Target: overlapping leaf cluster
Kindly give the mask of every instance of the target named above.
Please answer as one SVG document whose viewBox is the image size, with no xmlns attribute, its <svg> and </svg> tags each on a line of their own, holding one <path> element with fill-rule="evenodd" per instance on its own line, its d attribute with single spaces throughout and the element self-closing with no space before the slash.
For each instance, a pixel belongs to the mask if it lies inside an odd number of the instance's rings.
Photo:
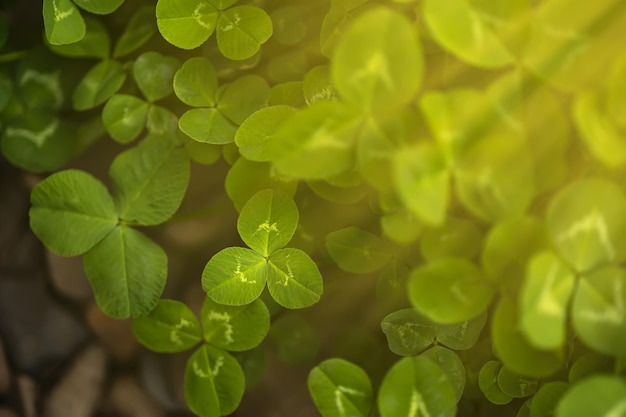
<svg viewBox="0 0 626 417">
<path fill-rule="evenodd" d="M 32 190 L 32 230 L 51 250 L 65 256 L 84 255 L 85 269 L 101 309 L 115 318 L 135 317 L 134 334 L 148 348 L 165 352 L 181 351 L 202 344 L 188 360 L 185 384 L 189 407 L 201 417 L 233 413 L 242 398 L 245 383 L 241 364 L 227 352 L 252 349 L 268 334 L 269 314 L 260 297 L 267 283 L 268 306 L 277 310 L 310 307 L 322 297 L 322 277 L 313 259 L 327 259 L 346 273 L 377 277 L 381 326 L 391 353 L 404 357 L 372 380 L 360 366 L 339 358 L 325 360 L 311 371 L 307 386 L 323 417 L 480 415 L 487 402 L 498 406 L 502 416 L 625 416 L 624 353 L 626 349 L 626 197 L 623 184 L 626 161 L 626 56 L 615 42 L 626 37 L 626 7 L 621 0 L 600 0 L 582 5 L 572 0 L 371 0 L 292 1 L 182 0 L 137 1 L 43 0 L 43 39 L 18 52 L 9 21 L 0 14 L 0 44 L 14 49 L 0 53 L 0 147 L 8 161 L 38 174 L 56 171 L 106 135 L 124 145 L 139 141 L 116 157 L 109 168 L 112 196 L 102 182 L 82 170 L 53 173 Z M 211 256 L 201 278 L 207 297 L 201 316 L 202 328 L 187 306 L 172 300 L 159 300 L 166 280 L 167 256 L 159 246 L 134 227 L 162 225 L 178 210 L 189 182 L 190 161 L 209 165 L 222 158 L 230 165 L 224 188 L 239 213 L 237 232 L 247 247 L 228 247 Z M 274 337 L 284 338 L 300 324 L 278 319 Z M 366 206 L 367 218 L 342 218 L 342 210 Z M 315 221 L 317 207 L 343 207 Z"/>
</svg>

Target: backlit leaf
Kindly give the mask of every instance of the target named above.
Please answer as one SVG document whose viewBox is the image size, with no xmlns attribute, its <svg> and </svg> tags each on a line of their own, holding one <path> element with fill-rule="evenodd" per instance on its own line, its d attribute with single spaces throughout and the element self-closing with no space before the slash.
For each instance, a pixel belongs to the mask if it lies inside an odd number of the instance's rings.
<svg viewBox="0 0 626 417">
<path fill-rule="evenodd" d="M 271 36 L 273 31 L 272 22 L 268 14 L 261 8 L 246 5 L 233 7 L 221 12 L 217 24 L 217 42 L 220 52 L 227 58 L 234 60 L 241 60 L 246 59 L 252 56 L 259 50 L 260 46 L 268 40 Z"/>
<path fill-rule="evenodd" d="M 353 105 L 371 112 L 374 116 L 390 114 L 413 99 L 421 84 L 423 65 L 421 49 L 416 32 L 410 21 L 401 14 L 379 6 L 370 10 L 357 17 L 348 27 L 336 47 L 331 65 L 331 78 L 340 96 Z"/>
<path fill-rule="evenodd" d="M 269 163 L 262 163 L 250 161 L 245 158 L 239 158 L 232 166 L 226 177 L 225 184 L 226 192 L 237 210 L 240 211 L 247 201 L 255 194 L 259 191 L 270 188 L 284 191 L 291 196 L 295 194 L 298 182 L 291 178 L 282 176 L 277 173 Z"/>
<path fill-rule="evenodd" d="M 449 324 L 471 320 L 484 312 L 489 305 L 494 294 L 494 289 L 490 282 L 476 266 L 467 260 L 456 258 L 443 258 L 429 263 L 414 270 L 411 275 L 408 286 L 410 300 L 417 310 L 437 323 Z"/>
<path fill-rule="evenodd" d="M 217 9 L 209 2 L 205 0 L 158 0 L 156 7 L 156 14 L 158 30 L 166 41 L 182 49 L 193 49 L 204 43 L 213 33 L 215 29 L 219 13 Z"/>
<path fill-rule="evenodd" d="M 393 178 L 395 189 L 404 205 L 421 221 L 432 226 L 440 226 L 445 221 L 449 198 L 449 174 L 442 155 L 438 149 L 431 143 L 420 143 L 410 148 L 402 148 L 398 150 L 393 161 Z"/>
<path fill-rule="evenodd" d="M 241 77 L 223 87 L 220 91 L 218 107 L 220 112 L 237 125 L 239 125 L 253 113 L 261 108 L 266 106 L 270 91 L 268 84 L 262 77 L 253 74 Z"/>
<path fill-rule="evenodd" d="M 563 257 L 579 272 L 585 272 L 601 264 L 622 262 L 626 257 L 626 199 L 623 191 L 615 184 L 604 179 L 590 177 L 576 181 L 560 191 L 552 200 L 549 206 L 547 216 L 547 224 L 552 240 Z"/>
<path fill-rule="evenodd" d="M 214 301 L 220 304 L 238 306 L 250 303 L 259 297 L 265 286 L 267 273 L 267 267 L 266 259 L 261 255 L 249 249 L 236 247 L 229 247 L 213 255 L 205 267 L 202 277 L 202 287 L 209 297 Z"/>
<path fill-rule="evenodd" d="M 257 299 L 251 303 L 241 306 L 227 306 L 216 303 L 207 297 L 204 302 L 201 315 L 204 332 L 204 339 L 213 346 L 230 351 L 243 351 L 251 349 L 260 344 L 268 333 L 270 322 L 270 316 L 267 308 L 261 300 Z"/>
<path fill-rule="evenodd" d="M 395 363 L 385 376 L 380 387 L 377 400 L 379 412 L 382 417 L 430 416 L 445 417 L 452 417 L 456 415 L 456 395 L 453 387 L 439 366 L 427 357 L 406 357 Z"/>
<path fill-rule="evenodd" d="M 580 417 L 587 416 L 610 417 L 622 417 L 626 416 L 626 385 L 621 377 L 616 376 L 602 375 L 598 375 L 577 383 L 570 388 L 560 400 L 556 408 L 555 417 Z"/>
<path fill-rule="evenodd" d="M 193 353 L 187 362 L 185 370 L 185 398 L 190 409 L 200 417 L 216 417 L 228 415 L 236 410 L 243 396 L 245 385 L 244 373 L 236 359 L 223 350 L 208 345 L 204 345 Z"/>
<path fill-rule="evenodd" d="M 218 110 L 214 108 L 200 108 L 189 110 L 182 115 L 179 121 L 179 126 L 180 130 L 193 139 L 199 142 L 214 144 L 225 144 L 233 142 L 237 127 Z"/>
<path fill-rule="evenodd" d="M 454 0 L 447 2 L 443 2 L 436 0 L 424 0 L 423 9 L 424 19 L 431 34 L 442 46 L 470 64 L 481 67 L 490 68 L 497 68 L 505 66 L 513 62 L 512 56 L 491 29 L 489 22 L 484 19 L 484 15 L 472 7 L 472 3 L 464 0 Z"/>
<path fill-rule="evenodd" d="M 494 313 L 492 321 L 493 348 L 499 359 L 512 371 L 523 376 L 539 378 L 550 376 L 562 367 L 564 359 L 563 349 L 539 350 L 529 343 L 519 327 L 519 315 L 515 303 L 508 297 L 502 297 Z"/>
<path fill-rule="evenodd" d="M 268 143 L 282 123 L 289 117 L 295 113 L 295 109 L 289 106 L 284 105 L 261 108 L 245 119 L 237 130 L 234 139 L 242 156 L 251 161 L 263 162 L 269 160 Z"/>
<path fill-rule="evenodd" d="M 84 37 L 75 43 L 56 45 L 50 43 L 49 48 L 56 54 L 69 57 L 90 57 L 104 59 L 108 58 L 110 47 L 110 38 L 105 25 L 98 19 L 91 17 L 84 18 L 86 29 Z"/>
<path fill-rule="evenodd" d="M 43 0 L 43 18 L 47 40 L 54 45 L 70 44 L 79 41 L 85 36 L 86 30 L 86 26 L 83 18 L 80 12 L 70 0 Z"/>
<path fill-rule="evenodd" d="M 573 325 L 582 341 L 595 350 L 608 355 L 621 356 L 626 348 L 626 274 L 623 269 L 615 267 L 608 267 L 584 275 L 580 278 L 572 306 Z"/>
<path fill-rule="evenodd" d="M 323 280 L 316 264 L 306 253 L 299 249 L 291 248 L 284 248 L 274 252 L 269 256 L 267 281 L 269 292 L 279 305 L 284 307 L 294 309 L 308 307 L 319 301 L 323 291 Z"/>
<path fill-rule="evenodd" d="M 317 408 L 324 417 L 344 417 L 348 415 L 356 417 L 367 417 L 373 404 L 373 389 L 368 375 L 359 367 L 347 361 L 337 358 L 333 358 L 324 361 L 310 371 L 308 379 L 308 389 Z"/>
<path fill-rule="evenodd" d="M 184 303 L 174 300 L 169 300 L 161 299 L 157 305 L 148 315 L 136 318 L 132 323 L 132 330 L 134 335 L 140 343 L 153 351 L 160 352 L 178 352 L 186 350 L 199 343 L 202 339 L 202 333 L 197 319 L 191 310 Z"/>
<path fill-rule="evenodd" d="M 243 241 L 251 248 L 266 257 L 287 244 L 291 239 L 296 229 L 299 217 L 298 209 L 294 201 L 285 193 L 277 190 L 267 189 L 257 193 L 249 199 L 240 212 L 237 224 L 237 230 Z"/>
<path fill-rule="evenodd" d="M 554 253 L 545 251 L 536 255 L 529 262 L 520 298 L 521 318 L 520 323 L 521 329 L 531 344 L 540 349 L 554 349 L 563 346 L 566 340 L 566 328 L 567 310 L 575 283 L 575 277 L 571 270 Z"/>
<path fill-rule="evenodd" d="M 173 87 L 177 97 L 186 104 L 197 107 L 212 107 L 215 103 L 215 95 L 218 83 L 215 69 L 211 61 L 203 57 L 193 57 L 184 62 L 180 68 L 176 73 L 173 80 Z"/>
</svg>

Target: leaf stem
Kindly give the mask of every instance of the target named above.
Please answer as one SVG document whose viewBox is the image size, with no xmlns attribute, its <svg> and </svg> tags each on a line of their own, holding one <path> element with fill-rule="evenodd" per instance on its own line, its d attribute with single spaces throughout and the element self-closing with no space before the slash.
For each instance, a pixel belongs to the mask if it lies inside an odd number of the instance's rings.
<svg viewBox="0 0 626 417">
<path fill-rule="evenodd" d="M 19 50 L 21 51 L 17 51 L 9 52 L 4 54 L 0 54 L 0 62 L 10 62 L 18 60 L 25 55 L 28 51 L 24 50 Z"/>
</svg>

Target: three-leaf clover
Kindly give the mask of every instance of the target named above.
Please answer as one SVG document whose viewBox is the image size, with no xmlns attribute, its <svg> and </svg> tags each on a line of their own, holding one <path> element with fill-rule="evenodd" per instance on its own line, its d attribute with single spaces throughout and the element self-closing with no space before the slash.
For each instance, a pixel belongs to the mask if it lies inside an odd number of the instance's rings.
<svg viewBox="0 0 626 417">
<path fill-rule="evenodd" d="M 280 191 L 268 189 L 260 191 L 250 198 L 241 211 L 237 224 L 238 231 L 242 239 L 251 249 L 239 247 L 232 247 L 224 249 L 213 256 L 206 265 L 202 278 L 202 286 L 210 298 L 219 303 L 236 306 L 247 304 L 258 298 L 267 283 L 270 294 L 281 305 L 287 308 L 301 308 L 309 306 L 317 302 L 322 294 L 323 284 L 321 275 L 315 263 L 306 253 L 298 249 L 284 247 L 291 239 L 297 227 L 299 215 L 294 201 L 286 194 Z"/>
</svg>

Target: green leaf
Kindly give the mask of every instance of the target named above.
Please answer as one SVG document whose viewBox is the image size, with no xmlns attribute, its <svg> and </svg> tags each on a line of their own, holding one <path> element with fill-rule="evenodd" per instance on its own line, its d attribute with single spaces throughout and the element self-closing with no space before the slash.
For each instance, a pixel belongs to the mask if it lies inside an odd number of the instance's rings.
<svg viewBox="0 0 626 417">
<path fill-rule="evenodd" d="M 282 83 L 273 85 L 270 90 L 270 94 L 268 100 L 268 106 L 274 106 L 285 105 L 297 108 L 303 107 L 306 105 L 303 94 L 303 81 L 289 81 Z"/>
<path fill-rule="evenodd" d="M 236 410 L 243 396 L 245 385 L 244 373 L 236 359 L 223 350 L 208 345 L 204 345 L 193 353 L 187 362 L 185 370 L 185 398 L 190 409 L 200 417 L 217 417 L 230 414 Z"/>
<path fill-rule="evenodd" d="M 444 258 L 429 263 L 412 271 L 408 286 L 410 301 L 421 313 L 438 323 L 451 324 L 466 321 L 474 318 L 484 312 L 489 305 L 494 294 L 494 288 L 481 271 L 472 263 L 464 259 L 450 258 Z"/>
<path fill-rule="evenodd" d="M 283 105 L 259 109 L 242 122 L 240 127 L 237 129 L 234 140 L 238 147 L 241 155 L 251 161 L 262 162 L 270 160 L 268 146 L 268 142 L 273 139 L 274 134 L 284 121 L 294 114 L 296 110 L 292 107 Z"/>
<path fill-rule="evenodd" d="M 520 297 L 521 330 L 528 339 L 530 343 L 539 349 L 549 350 L 561 347 L 566 341 L 566 323 L 568 306 L 575 284 L 575 276 L 563 261 L 550 251 L 545 251 L 533 256 L 528 265 L 525 279 Z"/>
<path fill-rule="evenodd" d="M 179 131 L 178 124 L 178 120 L 177 116 L 167 109 L 155 104 L 149 105 L 146 121 L 146 128 L 150 134 L 163 136 L 176 137 Z"/>
<path fill-rule="evenodd" d="M 68 57 L 87 57 L 105 59 L 109 57 L 110 47 L 110 37 L 106 27 L 99 19 L 91 17 L 85 17 L 84 20 L 86 27 L 86 32 L 83 38 L 75 43 L 57 45 L 51 44 L 47 46 L 56 54 Z"/>
<path fill-rule="evenodd" d="M 356 18 L 348 27 L 338 43 L 334 52 L 331 67 L 331 77 L 340 96 L 352 105 L 370 112 L 375 116 L 383 117 L 394 112 L 413 100 L 421 84 L 423 69 L 422 51 L 416 32 L 411 22 L 400 13 L 381 7 L 374 7 Z"/>
<path fill-rule="evenodd" d="M 269 256 L 268 263 L 269 268 L 267 278 L 268 288 L 270 293 L 277 303 L 286 308 L 294 309 L 308 307 L 319 301 L 323 291 L 323 279 L 315 263 L 306 253 L 299 249 L 286 248 L 275 251 Z"/>
<path fill-rule="evenodd" d="M 381 417 L 425 416 L 452 417 L 456 415 L 456 395 L 453 387 L 439 366 L 434 363 L 431 359 L 421 356 L 404 358 L 397 362 L 386 374 L 380 387 L 377 402 Z"/>
<path fill-rule="evenodd" d="M 183 114 L 179 121 L 179 129 L 191 138 L 202 143 L 221 144 L 225 144 L 233 142 L 237 127 L 230 121 L 218 110 L 214 108 L 200 108 L 189 110 Z"/>
<path fill-rule="evenodd" d="M 153 102 L 166 97 L 173 92 L 172 86 L 174 75 L 180 66 L 180 62 L 175 57 L 167 57 L 155 52 L 145 52 L 136 59 L 133 66 L 133 72 L 134 78 L 138 86 L 148 101 Z"/>
<path fill-rule="evenodd" d="M 574 268 L 578 272 L 584 272 L 602 264 L 611 263 L 618 263 L 626 259 L 626 198 L 623 191 L 615 184 L 604 179 L 590 177 L 576 181 L 560 191 L 550 202 L 547 215 L 547 226 L 553 241 L 560 253 Z"/>
<path fill-rule="evenodd" d="M 30 217 L 30 227 L 38 238 L 51 250 L 61 256 L 75 256 L 85 253 L 113 231 L 118 221 L 113 201 L 104 185 L 94 177 L 82 171 L 74 170 L 65 170 L 52 175 L 42 181 L 33 189 L 30 199 L 32 206 L 29 213 Z"/>
<path fill-rule="evenodd" d="M 119 8 L 123 4 L 125 0 L 73 0 L 74 3 L 81 8 L 91 13 L 104 15 L 105 14 L 109 14 L 113 12 Z"/>
<path fill-rule="evenodd" d="M 128 143 L 136 139 L 143 130 L 145 126 L 149 106 L 147 102 L 135 96 L 123 94 L 115 94 L 106 103 L 102 111 L 102 120 L 107 131 L 113 139 L 123 144 Z"/>
<path fill-rule="evenodd" d="M 215 7 L 206 1 L 200 0 L 158 0 L 156 7 L 156 12 L 157 24 L 159 31 L 165 40 L 177 47 L 183 49 L 193 49 L 204 43 L 214 32 L 218 18 L 219 12 Z"/>
<path fill-rule="evenodd" d="M 387 315 L 381 322 L 381 329 L 386 336 L 389 348 L 393 353 L 403 356 L 416 356 L 434 343 L 436 335 L 437 327 L 433 322 L 422 315 L 414 309 L 410 308 L 397 311 Z"/>
<path fill-rule="evenodd" d="M 290 196 L 279 190 L 266 189 L 257 193 L 249 199 L 240 212 L 237 224 L 237 230 L 243 241 L 251 248 L 260 254 L 266 257 L 277 250 L 285 246 L 291 239 L 297 227 L 299 217 L 298 208 Z"/>
<path fill-rule="evenodd" d="M 173 86 L 176 96 L 183 102 L 191 106 L 200 107 L 211 107 L 215 105 L 215 95 L 217 90 L 218 82 L 215 69 L 211 61 L 203 57 L 193 57 L 184 62 L 175 75 L 173 81 Z"/>
<path fill-rule="evenodd" d="M 461 0 L 456 0 L 446 3 L 436 0 L 425 0 L 423 7 L 423 16 L 430 33 L 441 46 L 450 51 L 463 60 L 475 66 L 487 68 L 500 68 L 513 63 L 513 57 L 504 46 L 500 40 L 492 30 L 484 14 L 474 9 L 469 1 Z"/>
<path fill-rule="evenodd" d="M 184 149 L 166 137 L 160 136 L 150 136 L 144 140 L 137 146 L 119 154 L 112 164 L 109 173 L 116 193 L 115 198 L 117 208 L 120 218 L 126 222 L 142 225 L 155 225 L 164 222 L 174 214 L 180 205 L 185 193 L 190 174 L 189 160 Z"/>
<path fill-rule="evenodd" d="M 400 148 L 396 152 L 392 167 L 393 171 L 393 182 L 397 193 L 405 207 L 411 211 L 419 220 L 431 226 L 441 226 L 445 220 L 449 198 L 449 174 L 443 156 L 437 147 L 430 143 L 422 142 L 409 148 Z"/>
<path fill-rule="evenodd" d="M 464 350 L 472 348 L 477 342 L 487 320 L 487 314 L 485 313 L 471 320 L 455 324 L 445 325 L 441 324 L 437 326 L 436 337 L 439 343 L 451 349 L 458 350 Z"/>
<path fill-rule="evenodd" d="M 146 43 L 154 34 L 157 30 L 155 18 L 155 11 L 154 6 L 144 6 L 135 11 L 125 27 L 124 30 L 117 40 L 113 53 L 113 58 L 120 58 L 133 52 Z"/>
<path fill-rule="evenodd" d="M 549 248 L 548 238 L 544 223 L 533 217 L 514 217 L 502 221 L 493 226 L 487 235 L 481 258 L 482 265 L 489 278 L 496 283 L 505 282 L 512 279 L 521 278 L 525 275 L 526 265 L 535 252 Z"/>
<path fill-rule="evenodd" d="M 74 91 L 72 98 L 74 109 L 79 111 L 93 108 L 105 102 L 119 90 L 123 84 L 126 78 L 126 74 L 121 63 L 111 60 L 103 60 L 92 68 L 79 82 Z"/>
<path fill-rule="evenodd" d="M 257 75 L 251 74 L 239 78 L 231 83 L 224 85 L 220 92 L 219 102 L 217 107 L 221 113 L 233 122 L 238 125 L 242 124 L 250 115 L 261 108 L 266 106 L 270 91 L 270 88 L 265 80 L 261 77 Z"/>
<path fill-rule="evenodd" d="M 317 408 L 324 417 L 343 417 L 347 415 L 358 417 L 367 417 L 373 404 L 373 389 L 368 375 L 359 367 L 347 361 L 337 358 L 333 358 L 324 361 L 310 371 L 307 381 L 309 392 Z"/>
<path fill-rule="evenodd" d="M 441 227 L 435 228 L 429 228 L 424 231 L 420 244 L 420 249 L 423 257 L 428 261 L 433 261 L 437 259 L 448 257 L 455 257 L 468 259 L 472 259 L 480 252 L 482 244 L 483 238 L 481 231 L 475 221 L 454 217 L 448 217 L 446 221 Z"/>
<path fill-rule="evenodd" d="M 519 327 L 519 320 L 518 307 L 509 297 L 503 296 L 495 310 L 492 321 L 492 335 L 494 351 L 507 368 L 520 375 L 537 378 L 549 377 L 562 367 L 564 359 L 563 349 L 545 350 L 539 350 L 529 343 Z"/>
<path fill-rule="evenodd" d="M 261 255 L 249 249 L 237 247 L 230 247 L 222 250 L 213 256 L 205 266 L 202 277 L 202 287 L 209 297 L 215 302 L 226 305 L 238 306 L 250 303 L 259 297 L 265 286 L 267 271 L 266 259 Z"/>
<path fill-rule="evenodd" d="M 429 359 L 439 366 L 445 376 L 453 387 L 456 397 L 456 401 L 458 402 L 463 394 L 466 381 L 466 374 L 464 364 L 455 352 L 445 347 L 436 345 L 421 354 L 420 357 L 424 357 Z"/>
<path fill-rule="evenodd" d="M 93 289 L 97 304 L 104 313 L 111 317 L 120 319 L 145 315 L 154 309 L 158 302 L 165 285 L 167 273 L 167 256 L 161 247 L 141 233 L 129 227 L 118 226 L 96 245 L 84 255 L 84 266 L 85 272 Z"/>
<path fill-rule="evenodd" d="M 63 167 L 76 154 L 76 130 L 74 126 L 45 112 L 32 111 L 9 120 L 0 137 L 0 146 L 5 157 L 13 164 L 29 171 L 38 172 L 54 171 Z"/>
<path fill-rule="evenodd" d="M 238 2 L 238 0 L 209 0 L 209 2 L 215 6 L 218 10 L 224 10 Z"/>
<path fill-rule="evenodd" d="M 0 72 L 0 112 L 2 112 L 10 101 L 12 96 L 13 82 L 11 78 L 8 74 L 4 72 Z"/>
<path fill-rule="evenodd" d="M 226 192 L 237 210 L 240 211 L 247 201 L 257 192 L 269 188 L 283 191 L 292 197 L 295 194 L 298 182 L 288 177 L 283 177 L 276 173 L 271 164 L 267 163 L 261 163 L 250 161 L 244 158 L 239 158 L 232 166 L 226 177 L 225 184 Z"/>
<path fill-rule="evenodd" d="M 384 235 L 396 243 L 403 245 L 408 245 L 414 242 L 422 232 L 424 228 L 423 224 L 408 210 L 402 208 L 389 213 L 388 213 L 381 217 L 381 228 Z"/>
<path fill-rule="evenodd" d="M 184 303 L 174 300 L 168 300 L 162 299 L 148 315 L 136 318 L 132 322 L 132 330 L 134 335 L 140 343 L 149 349 L 156 352 L 180 352 L 190 348 L 202 341 L 202 333 L 197 319 L 191 310 Z"/>
<path fill-rule="evenodd" d="M 497 380 L 498 386 L 502 392 L 514 398 L 524 398 L 532 395 L 538 390 L 539 380 L 528 378 L 520 375 L 503 366 L 498 373 Z"/>
<path fill-rule="evenodd" d="M 532 398 L 529 406 L 530 408 L 530 417 L 555 417 L 555 410 L 560 399 L 568 390 L 570 384 L 560 381 L 555 381 L 553 382 L 549 382 L 542 386 L 536 394 Z"/>
<path fill-rule="evenodd" d="M 222 155 L 222 146 L 198 142 L 183 134 L 181 134 L 184 145 L 189 157 L 193 162 L 204 165 L 210 165 L 218 161 Z"/>
<path fill-rule="evenodd" d="M 307 186 L 316 194 L 322 198 L 329 201 L 346 205 L 355 204 L 366 196 L 370 190 L 365 184 L 359 184 L 355 186 L 341 186 L 330 184 L 331 178 L 327 181 L 323 180 L 315 181 L 307 181 Z"/>
<path fill-rule="evenodd" d="M 213 346 L 230 351 L 243 351 L 251 349 L 260 344 L 268 333 L 270 325 L 270 317 L 268 309 L 260 299 L 256 299 L 252 303 L 241 306 L 229 306 L 217 304 L 207 297 L 204 302 L 202 309 L 202 320 L 204 332 L 204 339 Z"/>
<path fill-rule="evenodd" d="M 217 23 L 217 42 L 220 52 L 227 58 L 233 60 L 243 60 L 253 56 L 259 50 L 261 45 L 267 41 L 271 36 L 273 31 L 272 22 L 268 14 L 261 8 L 246 5 L 233 7 L 220 13 Z"/>
<path fill-rule="evenodd" d="M 498 375 L 503 366 L 500 361 L 493 360 L 485 363 L 481 369 L 479 374 L 478 381 L 480 389 L 487 399 L 492 403 L 498 405 L 502 405 L 507 404 L 512 401 L 513 397 L 503 392 L 498 384 Z"/>
<path fill-rule="evenodd" d="M 594 352 L 589 352 L 579 357 L 569 368 L 568 377 L 569 382 L 572 384 L 592 376 L 603 373 L 606 374 L 613 372 L 614 368 L 615 359 L 605 355 Z"/>
<path fill-rule="evenodd" d="M 480 140 L 499 117 L 492 104 L 488 102 L 486 94 L 478 89 L 465 87 L 443 91 L 427 91 L 419 99 L 419 108 L 434 138 L 439 145 L 444 158 L 449 165 L 455 166 L 460 158 L 476 140 Z"/>
<path fill-rule="evenodd" d="M 356 227 L 351 226 L 330 233 L 326 236 L 325 243 L 326 248 L 330 256 L 337 265 L 344 271 L 355 273 L 368 273 L 376 271 L 385 266 L 394 254 L 390 246 L 377 236 L 373 234 Z"/>
<path fill-rule="evenodd" d="M 57 45 L 69 44 L 80 41 L 85 35 L 86 31 L 86 26 L 83 18 L 80 12 L 70 0 L 43 0 L 43 16 L 46 36 L 50 44 Z"/>
<path fill-rule="evenodd" d="M 616 356 L 623 356 L 626 345 L 626 287 L 623 283 L 626 279 L 626 273 L 622 268 L 608 267 L 584 275 L 580 278 L 572 306 L 572 313 L 573 325 L 583 342 L 595 350 L 605 354 Z"/>
<path fill-rule="evenodd" d="M 462 204 L 473 214 L 479 218 L 488 222 L 494 222 L 506 217 L 525 213 L 534 196 L 534 177 L 532 159 L 526 142 L 517 136 L 496 134 L 485 136 L 472 145 L 459 161 L 454 173 L 455 177 L 456 193 Z"/>
<path fill-rule="evenodd" d="M 573 385 L 560 400 L 556 408 L 555 417 L 580 417 L 584 416 L 621 417 L 626 416 L 626 385 L 621 377 L 615 376 L 602 375 L 593 377 Z"/>
<path fill-rule="evenodd" d="M 349 170 L 354 165 L 354 153 L 353 146 L 359 122 L 353 110 L 339 102 L 318 102 L 303 110 L 299 111 L 285 121 L 275 134 L 269 145 L 269 155 L 276 168 L 279 172 L 295 178 L 316 179 L 322 179 L 329 178 Z"/>
<path fill-rule="evenodd" d="M 331 82 L 330 69 L 327 65 L 315 67 L 308 71 L 304 78 L 302 89 L 306 103 L 308 106 L 318 101 L 332 101 L 338 99 L 337 94 Z"/>
<path fill-rule="evenodd" d="M 575 104 L 573 114 L 576 125 L 581 137 L 595 158 L 610 168 L 617 169 L 623 168 L 626 164 L 626 151 L 623 146 L 625 138 L 623 133 L 611 121 L 608 112 L 603 111 L 604 109 L 600 108 L 600 99 L 599 95 L 591 92 L 587 92 L 578 95 Z"/>
</svg>

